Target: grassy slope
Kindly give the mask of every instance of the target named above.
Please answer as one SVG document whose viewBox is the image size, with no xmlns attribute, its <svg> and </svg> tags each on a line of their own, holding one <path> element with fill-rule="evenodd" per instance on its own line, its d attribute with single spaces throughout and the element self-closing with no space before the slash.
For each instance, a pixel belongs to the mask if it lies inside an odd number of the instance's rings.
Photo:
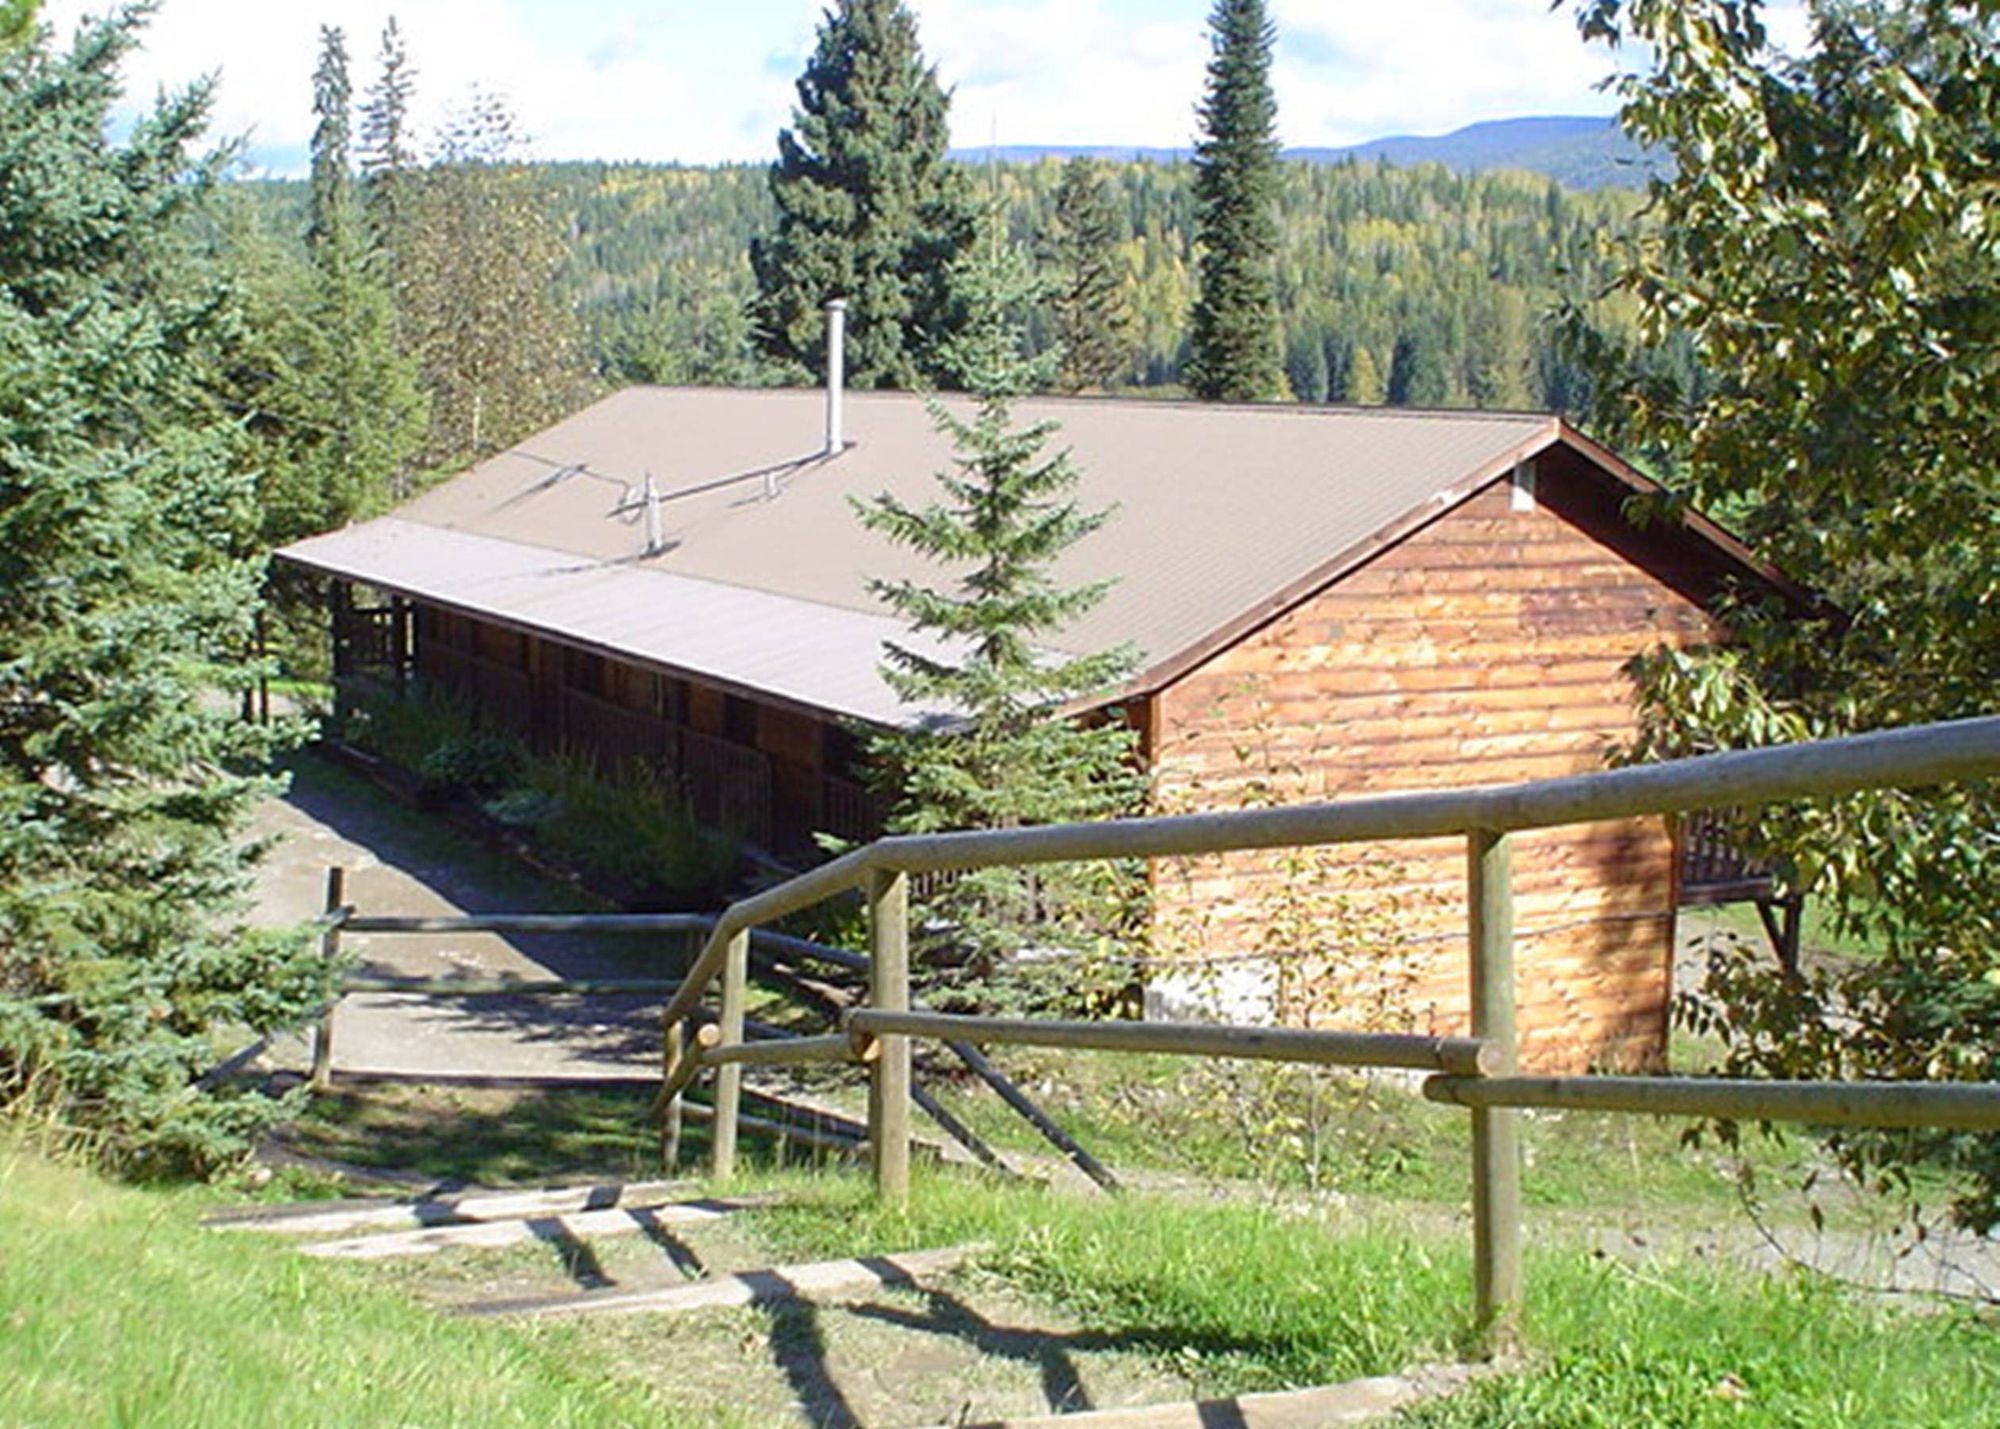
<svg viewBox="0 0 2000 1429">
<path fill-rule="evenodd" d="M 488 1429 L 672 1424 L 642 1390 L 609 1380 L 584 1338 L 565 1326 L 545 1332 L 451 1320 L 370 1285 L 354 1269 L 303 1260 L 262 1238 L 216 1234 L 194 1226 L 200 1196 L 120 1189 L 0 1141 L 0 1422 L 8 1426 L 159 1426 L 163 1429 L 413 1425 Z"/>
<path fill-rule="evenodd" d="M 1456 1398 L 1405 1416 L 1426 1429 L 1708 1429 L 1712 1426 L 1795 1426 L 1804 1429 L 1988 1429 L 2000 1421 L 2000 1327 L 1970 1315 L 1903 1313 L 1845 1295 L 1821 1282 L 1794 1278 L 1760 1280 L 1697 1266 L 1652 1275 L 1588 1263 L 1578 1256 L 1544 1256 L 1529 1259 L 1530 1336 L 1538 1354 L 1531 1372 L 1493 1379 Z"/>
<path fill-rule="evenodd" d="M 873 1209 L 861 1178 L 804 1182 L 791 1205 L 756 1216 L 774 1242 L 793 1254 L 879 1252 L 983 1237 L 996 1247 L 987 1262 L 1018 1282 L 1086 1313 L 1094 1329 L 1148 1339 L 1175 1356 L 1207 1394 L 1389 1373 L 1419 1360 L 1447 1358 L 1467 1343 L 1470 1277 L 1465 1239 L 1387 1230 L 1379 1223 L 1334 1223 L 1243 1205 L 1194 1204 L 1157 1198 L 1077 1199 L 993 1187 L 968 1195 L 961 1179 L 920 1180 L 908 1213 Z M 1954 1314 L 1906 1314 L 1847 1298 L 1815 1282 L 1753 1277 L 1695 1263 L 1632 1270 L 1572 1249 L 1547 1249 L 1528 1261 L 1530 1367 L 1410 1416 L 1434 1429 L 1759 1425 L 1992 1427 L 2000 1397 L 2000 1339 L 1993 1324 Z"/>
</svg>

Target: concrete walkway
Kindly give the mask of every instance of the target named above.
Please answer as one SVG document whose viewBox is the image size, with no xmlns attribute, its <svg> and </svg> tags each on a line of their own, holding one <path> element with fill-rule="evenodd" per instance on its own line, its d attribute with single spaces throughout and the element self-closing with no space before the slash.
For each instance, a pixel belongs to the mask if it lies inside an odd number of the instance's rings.
<svg viewBox="0 0 2000 1429">
<path fill-rule="evenodd" d="M 466 912 L 546 912 L 563 895 L 434 821 L 402 808 L 362 780 L 305 756 L 287 796 L 265 802 L 254 815 L 252 833 L 273 843 L 256 878 L 251 922 L 265 926 L 293 925 L 321 912 L 328 866 L 346 867 L 346 902 L 367 914 L 436 915 Z M 456 998 L 371 994 L 346 997 L 337 1011 L 334 1042 L 336 1071 L 464 1076 L 594 1077 L 658 1075 L 658 998 L 627 996 L 572 998 L 486 996 Z M 341 949 L 358 957 L 358 975 L 486 979 L 505 977 L 666 977 L 680 945 L 671 935 L 346 935 Z M 282 1064 L 303 1065 L 307 1050 L 302 1043 L 278 1051 Z"/>
</svg>

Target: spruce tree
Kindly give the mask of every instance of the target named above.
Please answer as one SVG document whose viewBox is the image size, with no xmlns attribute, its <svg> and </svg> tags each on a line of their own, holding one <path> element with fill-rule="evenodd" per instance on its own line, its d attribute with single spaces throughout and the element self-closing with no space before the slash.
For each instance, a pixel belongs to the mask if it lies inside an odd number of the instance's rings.
<svg viewBox="0 0 2000 1429">
<path fill-rule="evenodd" d="M 1049 451 L 1055 423 L 1015 424 L 1012 400 L 1047 383 L 1051 354 L 1025 359 L 1016 314 L 1031 293 L 1025 258 L 995 236 L 959 268 L 970 306 L 969 325 L 944 353 L 955 377 L 975 398 L 969 413 L 933 399 L 932 420 L 954 445 L 953 468 L 939 473 L 940 499 L 913 506 L 885 493 L 856 507 L 863 524 L 938 564 L 939 582 L 873 580 L 869 589 L 940 654 L 895 642 L 887 646 L 884 678 L 911 705 L 955 712 L 943 727 L 924 726 L 877 736 L 869 752 L 896 799 L 889 826 L 895 833 L 1006 827 L 1110 816 L 1132 810 L 1141 794 L 1128 727 L 1063 717 L 1064 703 L 1105 689 L 1130 671 L 1132 652 L 1122 648 L 1084 656 L 1059 656 L 1051 646 L 1065 628 L 1104 598 L 1109 582 L 1065 587 L 1051 569 L 1064 552 L 1102 525 L 1111 512 L 1082 510 L 1074 496 L 1080 475 L 1065 450 Z M 1102 949 L 1114 934 L 1131 885 L 1102 865 L 970 873 L 933 895 L 925 922 L 939 932 L 929 952 L 936 981 L 978 984 L 970 995 L 988 1000 L 1020 987 L 1007 973 L 1010 956 L 1029 944 Z M 1062 974 L 1072 995 L 1080 978 L 1072 966 Z"/>
<path fill-rule="evenodd" d="M 1119 223 L 1103 165 L 1080 155 L 1065 163 L 1042 255 L 1054 278 L 1049 298 L 1055 338 L 1061 353 L 1055 385 L 1061 391 L 1106 390 L 1127 373 L 1132 359 L 1132 315 L 1123 263 L 1118 252 Z"/>
<path fill-rule="evenodd" d="M 1218 0 L 1211 15 L 1212 50 L 1195 159 L 1196 238 L 1200 248 L 1198 296 L 1192 310 L 1185 380 L 1193 395 L 1207 400 L 1256 401 L 1278 397 L 1284 389 L 1276 288 L 1278 148 L 1274 130 L 1276 106 L 1269 75 L 1274 33 L 1262 0 Z"/>
<path fill-rule="evenodd" d="M 335 527 L 405 491 L 405 472 L 424 433 L 425 409 L 414 360 L 399 350 L 390 293 L 369 248 L 349 161 L 351 93 L 342 31 L 323 26 L 321 57 L 313 79 L 316 126 L 312 142 L 307 246 L 310 268 L 304 302 L 290 302 L 287 292 L 266 293 L 266 322 L 276 330 L 282 365 L 264 398 L 283 429 L 269 464 L 262 494 L 265 538 L 274 545 Z"/>
<path fill-rule="evenodd" d="M 249 855 L 231 835 L 265 782 L 247 774 L 288 730 L 238 723 L 213 695 L 249 678 L 241 660 L 258 604 L 260 562 L 246 556 L 254 528 L 253 482 L 221 384 L 241 326 L 229 291 L 195 242 L 224 156 L 195 157 L 208 97 L 204 89 L 164 97 L 120 146 L 109 141 L 121 60 L 136 44 L 137 11 L 86 23 L 66 55 L 38 39 L 0 56 L 0 590 L 0 936 L 0 1104 L 38 1094 L 114 1159 L 151 1168 L 206 1167 L 243 1150 L 247 1136 L 286 1106 L 202 1084 L 219 1032 L 270 1031 L 299 1021 L 324 993 L 325 969 L 303 944 L 233 932 L 230 913 Z"/>
<path fill-rule="evenodd" d="M 369 89 L 362 115 L 359 154 L 371 240 L 390 270 L 394 271 L 403 197 L 418 158 L 407 115 L 417 74 L 411 66 L 396 18 L 388 18 L 380 40 L 378 79 Z"/>
<path fill-rule="evenodd" d="M 25 44 L 32 35 L 39 7 L 38 0 L 0 0 L 0 50 L 10 50 Z"/>
<path fill-rule="evenodd" d="M 1386 400 L 1391 406 L 1441 407 L 1450 400 L 1450 378 L 1437 340 L 1426 328 L 1406 327 L 1398 334 L 1392 351 L 1391 366 L 1386 381 Z"/>
<path fill-rule="evenodd" d="M 338 27 L 321 25 L 321 53 L 313 75 L 313 109 L 316 121 L 310 149 L 309 217 L 305 242 L 314 256 L 350 246 L 353 193 L 349 162 L 352 92 L 343 32 Z"/>
<path fill-rule="evenodd" d="M 905 386 L 946 380 L 942 348 L 962 322 L 962 306 L 950 280 L 975 233 L 974 214 L 962 175 L 946 162 L 948 97 L 919 50 L 915 19 L 898 0 L 840 0 L 824 17 L 813 56 L 798 81 L 794 128 L 783 131 L 769 181 L 779 216 L 775 234 L 753 241 L 751 254 L 759 289 L 753 308 L 760 343 L 769 357 L 816 378 L 824 376 L 824 303 L 838 297 L 848 302 L 847 380 L 856 387 Z"/>
</svg>

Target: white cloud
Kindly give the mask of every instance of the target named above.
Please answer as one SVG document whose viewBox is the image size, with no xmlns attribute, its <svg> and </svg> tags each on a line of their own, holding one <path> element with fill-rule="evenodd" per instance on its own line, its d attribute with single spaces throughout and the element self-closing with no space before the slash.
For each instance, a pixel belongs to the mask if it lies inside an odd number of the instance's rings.
<svg viewBox="0 0 2000 1429">
<path fill-rule="evenodd" d="M 1593 87 L 1613 69 L 1606 49 L 1584 45 L 1567 10 L 1550 11 L 1545 0 L 1401 0 L 1393 6 L 1324 4 L 1322 0 L 1276 0 L 1272 8 L 1281 39 L 1273 78 L 1279 93 L 1281 138 L 1288 144 L 1343 144 L 1393 133 L 1438 133 L 1480 120 L 1529 114 L 1610 112 L 1611 103 Z M 1320 64 L 1301 62 L 1296 53 L 1326 57 Z"/>
<path fill-rule="evenodd" d="M 214 133 L 250 135 L 252 160 L 297 169 L 311 132 L 310 81 L 322 21 L 344 27 L 357 92 L 374 76 L 379 33 L 389 12 L 398 14 L 418 76 L 417 122 L 427 126 L 476 84 L 508 96 L 536 152 L 549 157 L 760 161 L 772 155 L 776 130 L 789 119 L 793 79 L 812 46 L 820 0 L 346 0 L 165 0 L 126 72 L 136 99 L 211 71 L 220 75 Z M 1532 113 L 1608 111 L 1610 101 L 1592 90 L 1613 59 L 1579 42 L 1568 11 L 1549 12 L 1545 0 L 1400 0 L 1395 6 L 1271 0 L 1280 38 L 1274 74 L 1284 143 L 1330 145 L 1396 132 L 1438 132 L 1480 119 Z M 954 93 L 955 142 L 1184 146 L 1191 141 L 1207 55 L 1207 0 L 911 0 L 927 52 Z M 64 31 L 111 0 L 47 0 L 46 19 Z M 1780 33 L 1793 34 L 1797 0 L 1779 6 Z"/>
<path fill-rule="evenodd" d="M 1135 23 L 1099 0 L 1035 0 L 1004 6 L 973 0 L 928 0 L 919 7 L 923 41 L 946 83 L 954 85 L 953 122 L 956 143 L 970 148 L 986 144 L 1105 144 L 1174 147 L 1190 143 L 1208 42 L 1198 6 L 1158 7 L 1186 9 L 1186 17 Z"/>
<path fill-rule="evenodd" d="M 510 100 L 536 153 L 556 158 L 621 157 L 699 161 L 763 156 L 787 109 L 789 84 L 763 72 L 758 36 L 729 14 L 708 6 L 606 5 L 564 9 L 528 0 L 330 0 L 315 6 L 259 0 L 166 0 L 144 34 L 143 51 L 127 64 L 128 91 L 136 100 L 210 72 L 220 79 L 212 131 L 219 136 L 250 134 L 252 156 L 295 166 L 312 130 L 310 82 L 322 22 L 344 28 L 356 94 L 375 76 L 380 32 L 390 12 L 397 16 L 418 80 L 413 115 L 420 127 L 431 126 L 478 85 Z M 762 2 L 764 47 L 786 43 L 791 29 L 803 54 L 816 9 L 809 3 Z M 101 10 L 103 0 L 50 0 L 44 17 L 65 34 L 80 14 Z"/>
</svg>

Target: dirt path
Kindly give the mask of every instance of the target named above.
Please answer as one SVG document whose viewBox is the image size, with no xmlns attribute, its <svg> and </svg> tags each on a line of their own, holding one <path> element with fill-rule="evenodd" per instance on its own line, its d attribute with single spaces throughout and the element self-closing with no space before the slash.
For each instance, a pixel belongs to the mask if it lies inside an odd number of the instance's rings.
<svg viewBox="0 0 2000 1429">
<path fill-rule="evenodd" d="M 414 915 L 577 908 L 577 893 L 536 879 L 386 798 L 365 782 L 310 755 L 297 759 L 291 791 L 258 807 L 251 833 L 273 843 L 255 881 L 252 921 L 269 927 L 297 923 L 321 911 L 327 867 L 347 869 L 346 901 L 366 913 Z M 337 1014 L 334 1063 L 339 1071 L 544 1076 L 657 1075 L 657 999 L 637 997 L 546 998 L 355 995 L 344 1000 Z M 347 935 L 342 950 L 359 957 L 359 973 L 437 978 L 664 976 L 679 945 L 654 937 L 449 935 Z M 283 1059 L 299 1064 L 306 1051 L 301 1043 L 283 1050 Z"/>
</svg>

